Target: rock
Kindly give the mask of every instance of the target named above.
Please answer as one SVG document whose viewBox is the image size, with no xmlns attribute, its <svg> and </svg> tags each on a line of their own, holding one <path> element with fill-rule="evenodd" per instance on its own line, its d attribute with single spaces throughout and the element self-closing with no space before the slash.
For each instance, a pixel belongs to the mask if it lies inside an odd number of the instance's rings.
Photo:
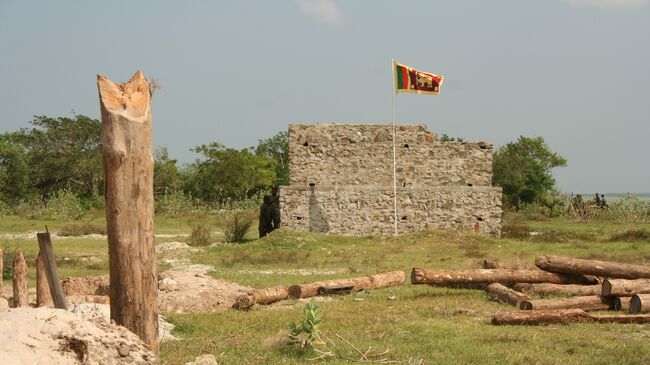
<svg viewBox="0 0 650 365">
<path fill-rule="evenodd" d="M 195 360 L 191 362 L 186 363 L 185 365 L 218 365 L 218 363 L 216 360 L 215 356 L 211 354 L 207 354 L 205 355 L 201 355 L 195 358 Z"/>
<path fill-rule="evenodd" d="M 171 292 L 171 291 L 175 291 L 177 288 L 177 282 L 170 278 L 164 278 L 158 282 L 158 286 L 159 290 Z"/>
<path fill-rule="evenodd" d="M 120 356 L 124 357 L 129 356 L 130 351 L 130 347 L 128 344 L 124 343 L 120 343 L 120 344 L 118 347 L 118 352 Z"/>
</svg>

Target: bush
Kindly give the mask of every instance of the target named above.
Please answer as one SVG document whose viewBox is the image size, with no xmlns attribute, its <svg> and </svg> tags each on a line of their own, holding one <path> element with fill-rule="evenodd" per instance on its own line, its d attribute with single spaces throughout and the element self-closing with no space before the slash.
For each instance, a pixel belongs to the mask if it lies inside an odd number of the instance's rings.
<svg viewBox="0 0 650 365">
<path fill-rule="evenodd" d="M 175 217 L 183 216 L 199 212 L 202 208 L 199 202 L 190 195 L 192 194 L 186 194 L 182 191 L 178 190 L 161 195 L 155 197 L 155 213 L 162 216 Z"/>
<path fill-rule="evenodd" d="M 227 218 L 225 222 L 224 233 L 224 238 L 225 242 L 231 243 L 238 242 L 242 242 L 245 235 L 253 224 L 254 218 L 250 211 L 239 210 L 234 212 Z"/>
<path fill-rule="evenodd" d="M 0 217 L 4 216 L 9 215 L 13 212 L 12 211 L 9 205 L 5 202 L 1 200 L 0 201 Z"/>
<path fill-rule="evenodd" d="M 70 219 L 75 220 L 83 217 L 85 210 L 82 202 L 75 193 L 67 189 L 61 189 L 53 194 L 53 195 L 48 201 L 43 213 L 44 216 L 49 217 L 54 217 L 64 219 Z"/>
<path fill-rule="evenodd" d="M 615 234 L 610 237 L 610 241 L 624 241 L 628 242 L 641 241 L 650 241 L 650 231 L 643 229 L 629 229 L 623 232 Z"/>
<path fill-rule="evenodd" d="M 502 225 L 501 238 L 520 239 L 528 239 L 530 236 L 530 230 L 528 226 L 522 223 L 518 222 L 513 222 Z"/>
<path fill-rule="evenodd" d="M 645 223 L 650 217 L 650 204 L 645 203 L 636 197 L 628 194 L 610 204 L 607 210 L 609 217 L 620 223 Z"/>
<path fill-rule="evenodd" d="M 106 231 L 105 227 L 101 227 L 87 222 L 82 222 L 80 223 L 73 223 L 65 224 L 58 232 L 58 236 L 82 236 L 86 235 L 95 234 L 106 235 Z"/>
<path fill-rule="evenodd" d="M 42 216 L 46 208 L 45 204 L 36 196 L 32 196 L 25 199 L 21 200 L 17 206 L 14 209 L 15 214 L 23 218 L 32 219 L 37 218 Z"/>
<path fill-rule="evenodd" d="M 211 237 L 210 232 L 211 228 L 209 222 L 204 218 L 199 218 L 196 222 L 192 224 L 192 230 L 188 242 L 189 245 L 194 246 L 208 246 L 211 242 Z"/>
</svg>

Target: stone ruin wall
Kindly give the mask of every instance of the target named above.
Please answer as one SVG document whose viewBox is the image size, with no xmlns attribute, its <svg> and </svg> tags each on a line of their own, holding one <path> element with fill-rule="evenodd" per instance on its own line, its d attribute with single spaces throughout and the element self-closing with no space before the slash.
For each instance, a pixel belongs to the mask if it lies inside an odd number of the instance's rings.
<svg viewBox="0 0 650 365">
<path fill-rule="evenodd" d="M 280 187 L 280 201 L 283 226 L 293 230 L 349 235 L 390 234 L 394 232 L 392 164 L 392 126 L 388 125 L 289 125 L 289 157 L 290 185 Z M 492 145 L 485 142 L 442 142 L 424 126 L 416 125 L 397 126 L 397 166 L 398 228 L 400 232 L 428 229 L 469 229 L 484 235 L 499 236 L 501 223 L 501 188 L 491 187 L 492 169 Z"/>
</svg>

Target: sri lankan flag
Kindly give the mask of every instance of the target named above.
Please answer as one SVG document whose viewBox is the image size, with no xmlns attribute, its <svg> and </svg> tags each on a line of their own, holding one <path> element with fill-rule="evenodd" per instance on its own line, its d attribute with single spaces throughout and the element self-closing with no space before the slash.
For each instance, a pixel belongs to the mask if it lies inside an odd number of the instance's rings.
<svg viewBox="0 0 650 365">
<path fill-rule="evenodd" d="M 420 71 L 393 61 L 393 65 L 395 81 L 396 93 L 401 93 L 431 94 L 435 95 L 439 93 L 440 87 L 444 80 L 444 76 Z"/>
</svg>

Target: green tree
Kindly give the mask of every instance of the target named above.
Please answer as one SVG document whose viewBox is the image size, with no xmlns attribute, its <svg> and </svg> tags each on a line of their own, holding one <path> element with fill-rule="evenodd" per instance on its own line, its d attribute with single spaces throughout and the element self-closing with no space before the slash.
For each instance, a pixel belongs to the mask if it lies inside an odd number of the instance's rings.
<svg viewBox="0 0 650 365">
<path fill-rule="evenodd" d="M 153 181 L 154 189 L 154 194 L 158 195 L 179 190 L 181 186 L 181 176 L 177 167 L 177 161 L 169 158 L 167 147 L 158 147 L 154 153 L 154 177 Z"/>
<path fill-rule="evenodd" d="M 289 181 L 288 162 L 288 131 L 283 131 L 270 138 L 263 140 L 258 140 L 258 145 L 255 149 L 255 155 L 271 158 L 276 162 L 275 173 L 276 171 L 276 180 L 275 185 L 288 185 Z"/>
<path fill-rule="evenodd" d="M 14 204 L 31 194 L 33 190 L 29 177 L 30 169 L 28 161 L 27 152 L 22 145 L 15 142 L 10 134 L 0 135 L 0 199 L 6 203 Z"/>
<path fill-rule="evenodd" d="M 528 137 L 520 136 L 516 142 L 511 142 L 501 147 L 494 152 L 493 171 L 493 184 L 503 187 L 503 198 L 505 204 L 519 211 L 522 203 L 530 203 L 539 201 L 554 189 L 555 181 L 551 172 L 553 168 L 566 166 L 567 160 L 559 154 L 552 152 L 542 137 Z"/>
<path fill-rule="evenodd" d="M 193 193 L 191 194 L 206 201 L 215 201 L 223 203 L 229 200 L 241 200 L 250 197 L 259 191 L 270 187 L 276 181 L 275 161 L 270 158 L 254 154 L 248 149 L 239 150 L 226 147 L 220 143 L 214 142 L 208 145 L 196 146 L 192 151 L 202 154 L 204 159 L 198 160 L 190 166 L 183 190 Z"/>
</svg>

